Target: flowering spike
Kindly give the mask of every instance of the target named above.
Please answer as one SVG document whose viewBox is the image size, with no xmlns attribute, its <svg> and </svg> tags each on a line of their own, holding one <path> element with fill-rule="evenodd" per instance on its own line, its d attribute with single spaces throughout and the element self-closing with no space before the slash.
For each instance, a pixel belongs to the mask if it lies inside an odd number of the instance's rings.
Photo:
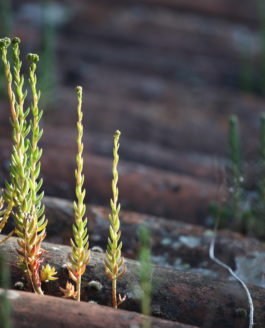
<svg viewBox="0 0 265 328">
<path fill-rule="evenodd" d="M 37 82 L 36 71 L 36 64 L 39 58 L 38 55 L 31 54 L 27 57 L 31 61 L 29 72 L 29 84 L 31 88 L 33 99 L 29 109 L 25 110 L 24 103 L 28 92 L 24 88 L 24 78 L 21 72 L 22 63 L 20 59 L 20 38 L 12 38 L 13 62 L 13 75 L 10 69 L 10 64 L 7 58 L 7 47 L 11 44 L 11 39 L 0 39 L 0 46 L 5 69 L 5 73 L 8 84 L 8 93 L 10 101 L 11 113 L 11 121 L 13 129 L 13 152 L 11 157 L 10 172 L 10 183 L 6 183 L 6 190 L 4 197 L 7 206 L 3 217 L 0 221 L 1 226 L 7 218 L 7 213 L 11 211 L 14 213 L 15 223 L 15 231 L 18 237 L 18 250 L 19 265 L 26 275 L 31 283 L 33 288 L 36 293 L 43 294 L 41 287 L 41 276 L 40 267 L 43 260 L 42 258 L 45 251 L 41 248 L 41 244 L 47 234 L 45 230 L 47 222 L 42 215 L 44 208 L 41 202 L 43 195 L 39 192 L 43 181 L 39 179 L 41 149 L 37 146 L 43 132 L 39 129 L 39 125 L 42 113 L 38 108 L 39 94 L 36 87 Z M 28 116 L 31 111 L 32 116 L 32 120 L 28 123 Z M 12 88 L 12 80 L 14 83 L 14 92 Z M 44 272 L 47 272 L 48 266 Z"/>
<path fill-rule="evenodd" d="M 36 54 L 29 53 L 27 56 L 28 61 L 35 64 L 39 61 L 39 56 Z"/>
<path fill-rule="evenodd" d="M 13 45 L 16 44 L 20 44 L 21 40 L 19 39 L 21 38 L 15 37 L 14 38 L 13 37 L 11 41 Z"/>
<path fill-rule="evenodd" d="M 76 87 L 76 92 L 78 101 L 77 112 L 78 115 L 77 128 L 78 133 L 77 138 L 77 146 L 78 150 L 76 158 L 77 169 L 75 170 L 76 186 L 76 194 L 77 202 L 74 202 L 75 220 L 73 227 L 73 240 L 71 240 L 72 248 L 72 252 L 69 256 L 70 263 L 67 265 L 69 273 L 70 278 L 76 283 L 76 290 L 75 294 L 71 292 L 72 297 L 74 294 L 77 301 L 80 301 L 81 293 L 81 278 L 85 271 L 86 267 L 90 260 L 90 253 L 88 239 L 87 229 L 86 227 L 87 223 L 87 219 L 84 218 L 86 208 L 84 202 L 85 191 L 83 188 L 84 179 L 83 172 L 83 144 L 82 140 L 83 136 L 83 128 L 82 119 L 83 115 L 82 110 L 82 87 Z M 67 287 L 66 289 L 63 291 L 67 291 Z"/>
<path fill-rule="evenodd" d="M 126 272 L 126 268 L 123 264 L 124 259 L 120 256 L 122 244 L 119 240 L 121 235 L 120 229 L 120 222 L 119 218 L 120 204 L 118 204 L 118 189 L 117 185 L 118 181 L 118 172 L 117 167 L 119 159 L 118 151 L 119 147 L 119 138 L 121 133 L 118 129 L 114 135 L 114 141 L 113 156 L 114 156 L 112 173 L 113 173 L 112 187 L 113 199 L 110 200 L 111 209 L 112 213 L 109 215 L 110 227 L 109 226 L 110 237 L 108 238 L 108 242 L 105 261 L 105 271 L 107 276 L 111 279 L 112 283 L 112 307 L 117 308 L 124 300 L 125 302 L 126 297 L 121 297 L 119 294 L 119 300 L 117 303 L 117 279 L 121 278 Z"/>
<path fill-rule="evenodd" d="M 7 48 L 8 48 L 11 43 L 11 42 L 10 38 L 6 37 L 5 38 L 1 38 L 0 41 L 0 49 Z"/>
</svg>

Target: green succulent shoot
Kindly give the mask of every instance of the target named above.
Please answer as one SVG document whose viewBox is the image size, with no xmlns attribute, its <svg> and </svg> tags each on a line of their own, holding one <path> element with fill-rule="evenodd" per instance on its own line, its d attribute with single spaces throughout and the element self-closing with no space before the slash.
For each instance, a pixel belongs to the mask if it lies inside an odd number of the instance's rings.
<svg viewBox="0 0 265 328">
<path fill-rule="evenodd" d="M 2 211 L 3 215 L 1 223 L 9 218 L 6 216 L 12 211 L 15 222 L 15 232 L 18 237 L 18 245 L 19 265 L 26 275 L 31 284 L 34 291 L 39 294 L 43 294 L 41 286 L 41 265 L 45 251 L 41 248 L 41 244 L 46 235 L 46 229 L 47 221 L 44 215 L 44 207 L 42 204 L 43 192 L 40 192 L 43 180 L 39 178 L 40 172 L 40 159 L 43 151 L 37 146 L 43 132 L 39 127 L 42 111 L 39 110 L 38 101 L 39 103 L 40 93 L 37 88 L 36 65 L 39 59 L 37 54 L 29 54 L 27 58 L 30 64 L 29 71 L 29 83 L 32 95 L 32 100 L 29 108 L 24 111 L 24 103 L 27 96 L 27 91 L 24 91 L 24 78 L 21 72 L 22 63 L 20 59 L 19 38 L 12 39 L 13 59 L 13 73 L 11 72 L 10 65 L 7 56 L 7 49 L 11 43 L 9 38 L 0 39 L 0 48 L 5 69 L 8 88 L 8 93 L 10 102 L 13 146 L 12 151 L 10 169 L 10 182 L 6 182 L 6 190 L 4 194 L 4 200 L 6 204 L 6 210 Z M 31 120 L 27 119 L 31 114 Z"/>
<path fill-rule="evenodd" d="M 2 205 L 1 215 L 0 232 L 2 231 L 16 203 L 18 203 L 18 197 L 15 195 L 19 195 L 21 189 L 25 189 L 26 193 L 28 190 L 28 186 L 22 186 L 22 180 L 21 175 L 25 174 L 24 168 L 27 164 L 27 147 L 25 143 L 26 138 L 29 132 L 25 122 L 25 116 L 23 112 L 20 116 L 26 94 L 24 95 L 22 90 L 24 81 L 20 76 L 20 71 L 21 63 L 19 59 L 19 39 L 14 39 L 13 44 L 13 56 L 17 59 L 13 67 L 15 78 L 16 94 L 18 94 L 19 100 L 16 100 L 16 96 L 12 89 L 13 77 L 11 70 L 10 63 L 8 59 L 8 48 L 12 41 L 8 38 L 0 39 L 0 46 L 7 84 L 7 88 L 10 105 L 11 119 L 12 129 L 13 127 L 12 136 L 13 146 L 11 158 L 10 171 L 10 183 L 6 183 L 6 191 L 5 189 Z M 6 205 L 6 208 L 2 208 Z"/>
<path fill-rule="evenodd" d="M 151 316 L 151 309 L 152 287 L 152 271 L 151 254 L 151 250 L 150 233 L 148 228 L 144 225 L 140 225 L 139 230 L 140 249 L 139 252 L 139 261 L 140 265 L 139 272 L 139 279 L 141 287 L 142 292 L 141 303 L 141 309 L 143 314 L 147 316 Z M 144 328 L 150 328 L 150 321 L 146 320 L 144 324 Z"/>
<path fill-rule="evenodd" d="M 111 279 L 112 283 L 112 306 L 117 309 L 119 305 L 125 301 L 126 296 L 122 297 L 119 293 L 117 302 L 117 279 L 121 278 L 126 272 L 126 267 L 124 264 L 124 259 L 121 255 L 122 243 L 120 240 L 121 235 L 120 226 L 119 214 L 120 210 L 120 204 L 118 204 L 118 195 L 119 193 L 117 185 L 118 181 L 118 172 L 117 167 L 119 159 L 118 151 L 119 147 L 119 143 L 120 131 L 116 131 L 114 135 L 114 141 L 113 156 L 114 156 L 112 173 L 113 173 L 112 187 L 113 199 L 110 200 L 111 212 L 109 216 L 109 220 L 110 224 L 109 231 L 110 235 L 108 239 L 105 261 L 105 271 L 107 276 Z"/>
<path fill-rule="evenodd" d="M 22 90 L 24 81 L 20 76 L 20 71 L 21 63 L 19 59 L 19 50 L 18 46 L 19 42 L 17 38 L 13 40 L 13 57 L 16 57 L 16 61 L 13 68 L 15 77 L 15 82 L 14 80 L 16 94 L 13 91 L 12 85 L 13 81 L 13 76 L 11 70 L 10 63 L 8 59 L 8 48 L 11 44 L 11 40 L 8 38 L 0 39 L 0 48 L 5 71 L 5 74 L 7 82 L 7 88 L 10 105 L 11 119 L 12 129 L 13 127 L 12 136 L 13 146 L 12 151 L 10 169 L 10 183 L 6 183 L 6 189 L 4 193 L 1 215 L 1 227 L 0 231 L 3 229 L 16 203 L 18 203 L 18 199 L 17 195 L 19 195 L 21 189 L 25 189 L 26 193 L 28 190 L 28 185 L 24 186 L 21 176 L 26 174 L 24 169 L 27 165 L 27 149 L 26 140 L 29 130 L 25 122 L 26 115 L 22 112 L 24 99 L 26 96 L 26 91 L 24 95 Z M 20 100 L 15 99 L 17 94 L 19 99 Z M 7 205 L 3 211 L 3 205 Z"/>
<path fill-rule="evenodd" d="M 81 294 L 81 279 L 90 260 L 90 254 L 88 238 L 89 238 L 87 228 L 87 218 L 84 218 L 86 210 L 86 207 L 84 203 L 85 193 L 85 189 L 83 189 L 84 180 L 83 169 L 83 144 L 82 140 L 83 136 L 83 128 L 82 119 L 83 115 L 82 110 L 82 87 L 78 86 L 76 90 L 78 102 L 77 111 L 78 116 L 77 127 L 78 134 L 77 139 L 77 146 L 78 150 L 76 160 L 77 167 L 75 171 L 76 185 L 76 194 L 77 202 L 74 202 L 75 222 L 73 225 L 73 240 L 71 238 L 72 252 L 69 256 L 70 263 L 67 265 L 70 278 L 76 283 L 76 290 L 70 282 L 67 282 L 65 289 L 60 288 L 66 298 L 73 298 L 80 302 Z"/>
<path fill-rule="evenodd" d="M 264 112 L 261 116 L 260 121 L 260 162 L 263 175 L 264 175 L 265 169 L 265 114 Z M 259 187 L 259 192 L 260 200 L 262 204 L 265 204 L 265 179 L 263 176 L 260 180 Z"/>
<path fill-rule="evenodd" d="M 236 220 L 236 225 L 241 223 L 242 219 L 242 212 L 240 208 L 240 204 L 242 199 L 243 183 L 243 176 L 241 159 L 240 146 L 240 136 L 239 132 L 238 119 L 236 115 L 231 115 L 229 119 L 229 164 L 229 181 L 228 181 L 230 196 L 230 207 L 232 217 Z"/>
<path fill-rule="evenodd" d="M 0 294 L 0 313 L 1 327 L 4 328 L 12 328 L 13 326 L 11 318 L 11 305 L 8 298 L 8 290 L 10 287 L 10 274 L 9 269 L 4 256 L 1 252 L 0 255 L 0 288 L 3 288 L 3 290 Z"/>
</svg>

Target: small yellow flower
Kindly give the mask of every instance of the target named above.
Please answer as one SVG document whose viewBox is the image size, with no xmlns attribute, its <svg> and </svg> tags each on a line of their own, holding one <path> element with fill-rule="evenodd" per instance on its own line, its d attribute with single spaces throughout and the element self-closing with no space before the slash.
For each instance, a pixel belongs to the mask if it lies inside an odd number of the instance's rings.
<svg viewBox="0 0 265 328">
<path fill-rule="evenodd" d="M 54 267 L 51 267 L 48 263 L 47 265 L 42 267 L 41 272 L 41 281 L 45 282 L 49 282 L 51 280 L 55 280 L 59 279 L 55 276 L 57 273 Z"/>
</svg>

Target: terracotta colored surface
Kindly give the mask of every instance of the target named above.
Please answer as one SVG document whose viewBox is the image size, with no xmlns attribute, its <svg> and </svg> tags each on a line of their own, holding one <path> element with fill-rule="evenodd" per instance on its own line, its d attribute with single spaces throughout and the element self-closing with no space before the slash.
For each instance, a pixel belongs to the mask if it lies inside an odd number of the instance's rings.
<svg viewBox="0 0 265 328">
<path fill-rule="evenodd" d="M 262 98 L 251 95 L 248 89 L 246 93 L 241 88 L 244 69 L 244 56 L 250 56 L 251 66 L 253 63 L 253 89 L 262 82 L 261 57 L 262 43 L 258 29 L 225 20 L 202 16 L 189 8 L 196 7 L 223 8 L 232 15 L 239 15 L 242 10 L 249 15 L 256 15 L 254 4 L 246 0 L 244 2 L 219 0 L 191 1 L 166 1 L 177 9 L 172 11 L 160 1 L 141 0 L 135 3 L 131 1 L 95 1 L 89 2 L 81 0 L 60 2 L 70 5 L 72 15 L 60 34 L 56 48 L 59 79 L 64 88 L 56 90 L 54 103 L 49 114 L 49 124 L 74 126 L 76 118 L 74 109 L 76 101 L 73 89 L 76 84 L 84 85 L 85 92 L 85 125 L 89 131 L 104 133 L 110 138 L 116 128 L 122 130 L 124 138 L 136 141 L 144 141 L 158 145 L 173 153 L 177 150 L 225 155 L 227 148 L 226 138 L 227 126 L 227 116 L 232 113 L 238 113 L 242 121 L 244 140 L 244 148 L 254 154 L 258 147 L 258 116 L 264 109 L 264 102 Z M 17 29 L 21 34 L 25 28 L 24 35 L 26 49 L 36 50 L 38 46 L 37 37 L 39 32 L 34 24 L 21 22 L 18 14 Z M 17 11 L 24 8 L 20 1 Z M 187 10 L 177 10 L 186 6 Z"/>
<path fill-rule="evenodd" d="M 252 22 L 257 20 L 257 9 L 256 5 L 247 0 L 242 1 L 234 0 L 231 1 L 227 0 L 203 0 L 199 1 L 185 0 L 138 0 L 137 3 L 140 3 L 153 6 L 156 5 L 161 7 L 165 7 L 181 11 L 192 11 L 198 14 L 203 14 L 225 18 L 243 21 L 250 21 Z M 127 3 L 129 4 L 136 2 L 132 0 L 123 1 L 117 0 L 113 3 Z M 101 0 L 101 3 L 105 3 L 107 0 Z"/>
<path fill-rule="evenodd" d="M 152 314 L 159 317 L 199 326 L 205 328 L 240 328 L 247 323 L 247 316 L 248 306 L 245 293 L 239 285 L 234 281 L 212 279 L 199 274 L 184 272 L 158 266 L 154 268 L 152 279 L 153 287 L 152 310 Z M 93 299 L 101 304 L 109 304 L 111 296 L 111 285 L 104 272 L 103 260 L 104 256 L 99 253 L 92 253 L 92 260 L 84 276 L 82 294 L 85 301 Z M 139 311 L 139 293 L 137 293 L 137 288 L 139 291 L 139 283 L 137 277 L 138 266 L 137 262 L 130 260 L 126 260 L 127 274 L 118 282 L 118 293 L 123 295 L 127 293 L 127 301 L 123 303 L 122 308 L 134 311 Z M 58 282 L 64 285 L 68 276 L 67 270 L 64 265 L 67 261 L 67 256 L 70 251 L 70 247 L 54 244 L 44 243 L 44 247 L 48 252 L 47 259 L 51 265 L 56 267 L 60 279 L 46 285 L 48 294 L 56 295 L 60 295 L 58 288 Z M 263 307 L 265 294 L 265 289 L 257 287 L 249 286 L 253 298 L 255 309 L 255 318 L 256 328 L 263 328 L 265 320 L 265 315 Z M 21 274 L 14 265 L 16 261 L 16 239 L 12 238 L 2 245 L 1 249 L 8 254 L 11 265 L 11 271 L 14 281 L 21 279 Z M 95 291 L 88 286 L 88 282 L 92 280 L 99 281 L 103 287 L 100 291 Z M 246 315 L 242 316 L 242 311 Z"/>
<path fill-rule="evenodd" d="M 89 328 L 123 327 L 141 326 L 147 318 L 142 315 L 126 311 L 118 311 L 108 307 L 101 306 L 94 304 L 78 303 L 74 301 L 48 296 L 39 296 L 32 293 L 28 293 L 19 291 L 9 290 L 8 294 L 12 309 L 12 320 L 14 328 L 48 328 L 46 327 L 55 328 L 69 327 L 76 328 Z M 158 328 L 175 328 L 197 328 L 194 326 L 188 326 L 183 324 L 171 322 L 156 318 L 151 318 L 151 327 Z"/>
<path fill-rule="evenodd" d="M 207 215 L 209 202 L 217 199 L 220 194 L 220 190 L 213 183 L 201 182 L 189 176 L 175 174 L 155 169 L 142 165 L 134 165 L 121 161 L 119 165 L 119 180 L 120 202 L 124 208 L 152 214 L 164 216 L 173 219 L 179 219 L 188 222 L 198 222 Z M 45 150 L 42 160 L 42 173 L 44 180 L 44 189 L 47 195 L 55 195 L 67 198 L 74 199 L 75 195 L 75 188 L 74 171 L 76 166 L 75 157 L 75 153 L 67 151 L 62 152 L 60 148 L 53 147 Z M 84 157 L 84 164 L 85 186 L 87 190 L 86 200 L 90 203 L 95 203 L 107 205 L 111 197 L 112 160 L 102 157 L 86 154 Z M 0 140 L 0 148 L 5 149 L 0 154 L 0 160 L 2 164 L 2 172 L 6 171 L 7 161 L 9 155 L 5 140 Z"/>
</svg>

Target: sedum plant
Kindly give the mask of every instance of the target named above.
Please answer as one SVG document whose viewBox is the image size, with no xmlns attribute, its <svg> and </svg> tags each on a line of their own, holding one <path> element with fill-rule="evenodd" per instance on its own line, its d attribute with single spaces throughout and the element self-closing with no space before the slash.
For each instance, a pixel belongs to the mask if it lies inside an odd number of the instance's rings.
<svg viewBox="0 0 265 328">
<path fill-rule="evenodd" d="M 8 288 L 10 288 L 10 275 L 8 266 L 2 253 L 0 253 L 0 280 L 1 284 L 0 287 L 3 289 L 0 294 L 0 313 L 1 327 L 4 328 L 12 328 L 13 326 L 11 320 L 11 306 L 8 297 Z"/>
<path fill-rule="evenodd" d="M 76 194 L 77 202 L 74 202 L 75 222 L 73 225 L 73 240 L 71 238 L 72 252 L 69 256 L 70 263 L 67 265 L 70 278 L 76 283 L 76 290 L 71 283 L 67 282 L 66 288 L 61 290 L 67 298 L 73 298 L 80 302 L 81 290 L 81 278 L 85 271 L 86 267 L 90 260 L 90 253 L 88 240 L 87 223 L 87 218 L 84 219 L 86 208 L 84 204 L 85 192 L 83 188 L 84 181 L 83 168 L 83 144 L 82 140 L 83 136 L 83 128 L 82 119 L 83 115 L 82 110 L 82 87 L 78 86 L 76 90 L 78 101 L 77 112 L 78 116 L 77 127 L 78 134 L 77 139 L 77 144 L 78 150 L 76 160 L 77 167 L 75 171 L 76 185 Z"/>
<path fill-rule="evenodd" d="M 257 178 L 256 187 L 257 188 L 251 203 L 251 212 L 252 216 L 248 223 L 248 227 L 251 233 L 260 238 L 264 239 L 265 233 L 265 224 L 264 220 L 265 208 L 265 180 L 264 176 L 265 170 L 265 113 L 262 113 L 260 120 L 260 142 L 259 153 L 258 170 L 258 174 Z"/>
<path fill-rule="evenodd" d="M 240 143 L 240 139 L 238 123 L 238 119 L 235 115 L 231 115 L 229 119 L 229 165 L 228 169 L 229 169 L 228 177 L 229 181 L 228 182 L 229 186 L 230 198 L 230 209 L 232 217 L 236 220 L 236 225 L 240 224 L 242 220 L 241 211 L 240 207 L 242 198 L 242 177 L 241 166 Z"/>
<path fill-rule="evenodd" d="M 4 1 L 0 1 L 0 37 L 11 34 L 12 26 L 12 5 L 11 0 L 6 0 Z M 2 67 L 0 67 L 0 94 L 1 96 L 5 96 L 4 78 L 4 71 Z"/>
<path fill-rule="evenodd" d="M 264 174 L 265 170 L 265 114 L 264 112 L 261 116 L 260 121 L 260 163 L 262 175 Z M 259 195 L 260 201 L 264 206 L 265 202 L 265 179 L 263 175 L 261 179 L 260 178 L 259 189 Z"/>
<path fill-rule="evenodd" d="M 24 111 L 24 103 L 27 96 L 27 91 L 24 91 L 24 78 L 21 72 L 22 63 L 20 59 L 19 38 L 12 39 L 13 59 L 13 73 L 11 72 L 10 65 L 7 54 L 7 50 L 10 44 L 10 39 L 6 38 L 0 40 L 0 44 L 7 82 L 8 92 L 10 102 L 13 145 L 10 168 L 10 182 L 6 183 L 6 191 L 4 194 L 4 200 L 6 204 L 6 209 L 2 212 L 1 229 L 4 226 L 12 210 L 15 223 L 15 232 L 18 237 L 18 261 L 20 267 L 26 275 L 31 284 L 34 291 L 39 294 L 43 294 L 41 286 L 43 272 L 45 272 L 45 280 L 54 280 L 55 269 L 48 266 L 41 268 L 45 251 L 42 249 L 41 244 L 46 235 L 46 229 L 47 221 L 44 215 L 44 207 L 41 202 L 44 194 L 40 191 L 42 184 L 42 179 L 39 178 L 40 172 L 40 160 L 42 152 L 38 145 L 39 140 L 42 134 L 39 125 L 42 114 L 38 105 L 40 93 L 37 89 L 36 66 L 39 59 L 38 55 L 30 54 L 27 57 L 30 64 L 29 73 L 29 83 L 32 94 L 32 101 L 28 109 Z M 31 113 L 31 120 L 27 119 Z"/>
<path fill-rule="evenodd" d="M 227 164 L 225 168 L 225 182 L 228 192 L 228 196 L 224 203 L 221 207 L 216 204 L 211 204 L 210 209 L 211 214 L 215 219 L 220 216 L 220 227 L 228 226 L 240 229 L 242 228 L 244 221 L 248 214 L 246 211 L 242 212 L 242 206 L 244 193 L 243 184 L 243 175 L 241 154 L 240 147 L 240 139 L 238 119 L 234 114 L 229 117 L 228 147 L 228 157 Z"/>
<path fill-rule="evenodd" d="M 251 178 L 255 177 L 254 188 L 249 190 L 244 182 L 243 167 L 251 167 L 248 162 L 243 162 L 240 150 L 240 140 L 239 135 L 238 120 L 236 116 L 230 116 L 229 142 L 229 150 L 230 154 L 228 160 L 228 165 L 226 169 L 227 177 L 227 185 L 229 189 L 229 194 L 223 205 L 211 204 L 210 210 L 213 218 L 220 218 L 220 227 L 232 227 L 236 230 L 242 233 L 246 233 L 264 239 L 265 233 L 264 215 L 265 211 L 265 181 L 264 177 L 265 167 L 265 112 L 260 117 L 260 133 L 259 160 L 254 164 L 255 172 L 255 176 L 252 169 L 250 176 Z M 247 182 L 250 177 L 245 174 Z"/>
<path fill-rule="evenodd" d="M 149 317 L 151 314 L 151 309 L 152 287 L 152 272 L 151 253 L 150 234 L 149 229 L 144 225 L 139 226 L 139 238 L 140 242 L 139 259 L 140 266 L 139 271 L 139 279 L 142 293 L 141 298 L 141 310 L 144 315 L 148 316 L 144 322 L 143 328 L 147 328 L 151 327 L 151 323 Z"/>
<path fill-rule="evenodd" d="M 123 276 L 126 272 L 126 268 L 124 264 L 124 259 L 121 255 L 122 242 L 120 240 L 121 235 L 120 226 L 119 214 L 120 210 L 120 204 L 118 204 L 118 197 L 119 193 L 117 185 L 118 181 L 118 174 L 117 167 L 119 159 L 118 151 L 119 147 L 119 143 L 120 131 L 117 130 L 114 135 L 114 141 L 113 156 L 114 156 L 112 173 L 113 173 L 112 187 L 113 199 L 110 200 L 111 212 L 109 216 L 110 225 L 109 230 L 110 235 L 108 239 L 105 261 L 105 271 L 107 276 L 111 279 L 112 283 L 112 306 L 117 309 L 119 305 L 125 301 L 126 296 L 122 297 L 119 293 L 117 302 L 117 280 Z"/>
<path fill-rule="evenodd" d="M 27 91 L 24 86 L 24 77 L 21 73 L 22 62 L 20 58 L 20 41 L 17 37 L 13 39 L 5 38 L 0 40 L 0 49 L 7 82 L 7 89 L 10 105 L 13 145 L 9 170 L 10 178 L 6 185 L 5 191 L 0 195 L 0 233 L 10 216 L 14 218 L 15 228 L 3 241 L 10 237 L 14 232 L 17 236 L 18 248 L 18 263 L 28 279 L 34 291 L 39 294 L 43 294 L 42 283 L 57 279 L 55 268 L 48 265 L 42 266 L 45 251 L 42 247 L 42 243 L 46 235 L 47 220 L 44 214 L 45 209 L 42 200 L 44 193 L 41 189 L 42 181 L 40 174 L 42 149 L 38 145 L 43 132 L 40 126 L 42 112 L 39 108 L 40 94 L 37 85 L 36 69 L 39 58 L 37 54 L 29 54 L 27 58 L 29 62 L 29 87 L 32 96 L 30 106 L 25 109 L 25 101 L 27 97 Z M 76 196 L 77 200 L 74 204 L 75 220 L 73 227 L 73 238 L 71 239 L 72 251 L 68 258 L 69 262 L 67 265 L 70 279 L 75 283 L 67 282 L 66 288 L 61 290 L 66 298 L 73 298 L 80 302 L 81 294 L 81 279 L 90 260 L 89 239 L 87 228 L 86 208 L 84 202 L 85 194 L 83 168 L 83 158 L 82 89 L 79 85 L 76 89 L 78 102 L 77 109 L 77 149 L 75 177 L 76 181 Z M 119 159 L 118 155 L 120 131 L 116 131 L 114 136 L 113 161 L 113 172 L 112 189 L 113 197 L 110 202 L 111 207 L 109 235 L 105 261 L 105 272 L 112 282 L 112 304 L 115 309 L 124 301 L 126 297 L 117 296 L 117 280 L 125 274 L 126 270 L 121 252 L 122 247 L 119 215 L 120 209 L 118 202 L 118 172 L 117 168 Z M 12 44 L 13 59 L 11 70 L 9 57 L 9 48 Z"/>
</svg>

